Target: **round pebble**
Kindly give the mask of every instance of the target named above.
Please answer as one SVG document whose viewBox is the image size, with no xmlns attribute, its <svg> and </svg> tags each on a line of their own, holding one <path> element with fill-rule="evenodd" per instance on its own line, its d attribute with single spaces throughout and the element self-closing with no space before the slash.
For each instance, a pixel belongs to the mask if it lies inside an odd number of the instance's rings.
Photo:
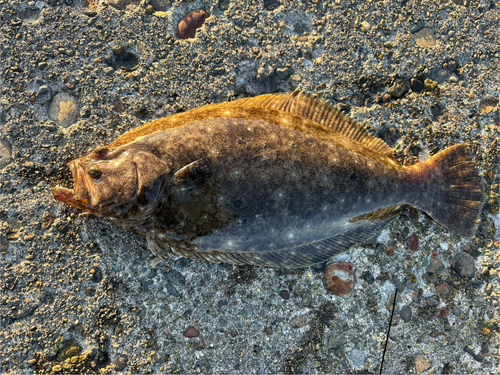
<svg viewBox="0 0 500 375">
<path fill-rule="evenodd" d="M 77 117 L 78 113 L 75 100 L 72 96 L 64 93 L 61 93 L 56 95 L 49 106 L 48 115 L 51 120 L 55 121 L 62 127 L 67 127 L 71 125 L 76 122 Z"/>
<path fill-rule="evenodd" d="M 303 315 L 304 316 L 301 316 L 295 317 L 290 320 L 290 325 L 294 328 L 300 328 L 306 325 L 307 321 L 307 317 Z"/>
<path fill-rule="evenodd" d="M 191 338 L 198 337 L 199 335 L 199 330 L 191 326 L 187 328 L 183 334 L 184 337 Z"/>
<path fill-rule="evenodd" d="M 350 360 L 351 358 L 351 360 L 355 366 L 363 366 L 365 362 L 366 358 L 365 353 L 362 351 L 357 349 L 353 349 L 351 352 Z"/>
<path fill-rule="evenodd" d="M 410 307 L 407 305 L 406 305 L 401 308 L 400 315 L 401 318 L 405 323 L 410 321 L 412 316 L 412 312 Z"/>
<path fill-rule="evenodd" d="M 351 263 L 345 262 L 338 262 L 328 265 L 323 275 L 323 284 L 325 288 L 334 294 L 338 296 L 349 296 L 355 287 L 356 279 L 355 266 Z"/>
</svg>

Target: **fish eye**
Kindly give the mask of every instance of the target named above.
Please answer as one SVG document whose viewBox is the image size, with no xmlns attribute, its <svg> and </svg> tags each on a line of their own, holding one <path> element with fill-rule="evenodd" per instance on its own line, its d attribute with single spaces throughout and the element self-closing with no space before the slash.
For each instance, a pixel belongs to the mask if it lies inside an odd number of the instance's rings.
<svg viewBox="0 0 500 375">
<path fill-rule="evenodd" d="M 96 168 L 93 168 L 88 171 L 89 176 L 93 179 L 99 179 L 102 175 L 102 171 Z"/>
</svg>

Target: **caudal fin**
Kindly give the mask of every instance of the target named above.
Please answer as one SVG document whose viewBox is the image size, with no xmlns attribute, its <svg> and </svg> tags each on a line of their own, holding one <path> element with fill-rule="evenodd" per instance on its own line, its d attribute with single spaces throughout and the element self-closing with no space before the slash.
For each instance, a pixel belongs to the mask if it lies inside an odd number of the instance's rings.
<svg viewBox="0 0 500 375">
<path fill-rule="evenodd" d="M 480 214 L 484 203 L 485 197 L 483 182 L 478 170 L 475 166 L 474 161 L 469 157 L 467 145 L 460 144 L 448 148 L 435 155 L 422 165 L 425 169 L 429 196 L 423 209 L 437 222 L 463 237 L 473 237 L 480 220 Z"/>
</svg>

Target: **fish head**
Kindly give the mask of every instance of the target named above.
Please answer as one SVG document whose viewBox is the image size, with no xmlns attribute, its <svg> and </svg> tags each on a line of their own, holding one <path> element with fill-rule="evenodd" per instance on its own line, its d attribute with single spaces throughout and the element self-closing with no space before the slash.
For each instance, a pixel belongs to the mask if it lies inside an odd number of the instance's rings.
<svg viewBox="0 0 500 375">
<path fill-rule="evenodd" d="M 170 169 L 166 163 L 151 153 L 129 148 L 120 148 L 112 152 L 97 150 L 85 157 L 71 161 L 68 165 L 73 175 L 74 183 L 73 190 L 58 186 L 54 187 L 53 194 L 56 200 L 75 207 L 83 211 L 114 219 L 123 220 L 134 218 L 142 218 L 150 214 L 159 202 L 169 184 Z"/>
</svg>

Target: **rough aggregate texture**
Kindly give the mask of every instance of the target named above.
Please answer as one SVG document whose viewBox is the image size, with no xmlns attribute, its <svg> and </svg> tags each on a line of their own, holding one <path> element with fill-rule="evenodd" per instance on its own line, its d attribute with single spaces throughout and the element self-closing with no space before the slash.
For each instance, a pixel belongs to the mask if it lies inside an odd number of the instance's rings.
<svg viewBox="0 0 500 375">
<path fill-rule="evenodd" d="M 495 1 L 279 1 L 149 1 L 109 0 L 40 1 L 0 0 L 0 132 L 1 154 L 0 239 L 1 251 L 0 338 L 1 372 L 182 373 L 379 372 L 396 287 L 396 302 L 384 363 L 384 373 L 492 373 L 500 371 L 499 188 L 500 5 Z M 399 161 L 409 166 L 455 143 L 467 141 L 485 177 L 487 200 L 475 239 L 463 239 L 444 229 L 424 214 L 404 211 L 392 225 L 370 244 L 355 247 L 334 260 L 353 263 L 360 276 L 352 295 L 346 299 L 329 294 L 320 282 L 325 265 L 290 271 L 210 264 L 176 257 L 158 264 L 142 239 L 105 220 L 78 212 L 53 200 L 51 190 L 55 184 L 70 185 L 71 175 L 65 164 L 146 121 L 210 103 L 265 93 L 290 91 L 300 87 L 321 95 L 392 146 Z M 193 39 L 179 40 L 175 34 L 178 21 L 195 8 L 211 13 Z M 58 94 L 75 100 L 49 116 L 49 109 Z M 461 270 L 476 269 L 471 277 L 451 267 L 452 258 L 461 252 Z M 423 31 L 435 44 L 426 48 L 416 45 Z M 419 249 L 409 249 L 407 239 L 415 234 Z M 197 338 L 183 336 L 190 326 L 200 332 Z M 439 259 L 430 268 L 433 251 Z M 411 308 L 411 319 L 406 322 L 407 305 Z"/>
</svg>

